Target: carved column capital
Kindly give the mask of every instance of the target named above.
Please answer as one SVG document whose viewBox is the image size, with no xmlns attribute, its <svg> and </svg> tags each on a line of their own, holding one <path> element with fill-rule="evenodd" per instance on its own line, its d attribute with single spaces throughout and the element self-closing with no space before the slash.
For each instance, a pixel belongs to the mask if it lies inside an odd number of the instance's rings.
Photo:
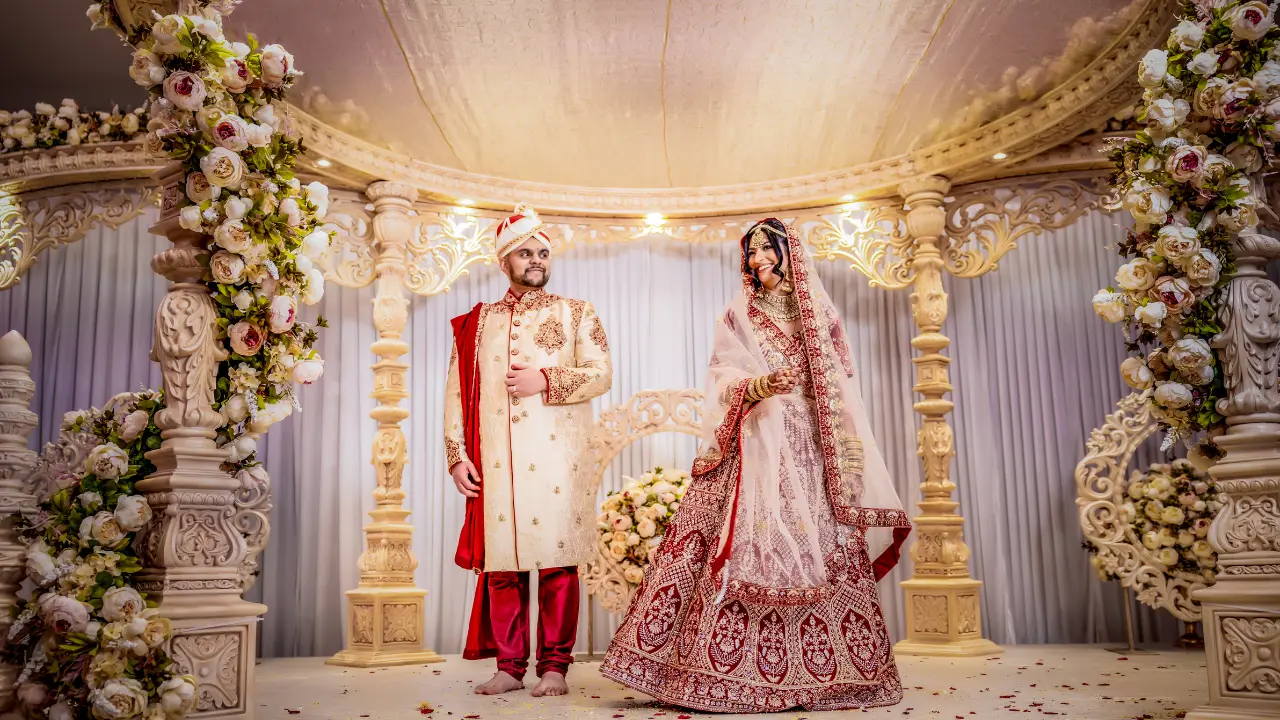
<svg viewBox="0 0 1280 720">
<path fill-rule="evenodd" d="M 945 196 L 950 187 L 950 182 L 944 177 L 930 176 L 905 182 L 901 185 L 899 191 L 904 198 L 907 214 L 906 220 L 910 234 L 922 244 L 936 247 L 937 239 L 943 234 L 946 222 L 946 214 L 943 208 Z M 917 259 L 919 259 L 919 249 L 917 249 Z"/>
</svg>

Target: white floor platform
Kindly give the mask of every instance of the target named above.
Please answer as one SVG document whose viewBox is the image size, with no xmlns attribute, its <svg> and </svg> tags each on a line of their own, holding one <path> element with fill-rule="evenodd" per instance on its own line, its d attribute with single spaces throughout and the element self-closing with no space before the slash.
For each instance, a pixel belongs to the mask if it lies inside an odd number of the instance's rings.
<svg viewBox="0 0 1280 720">
<path fill-rule="evenodd" d="M 1031 718 L 1114 720 L 1175 718 L 1205 702 L 1207 682 L 1203 653 L 1162 649 L 1158 654 L 1127 656 L 1111 653 L 1098 646 L 1017 646 L 991 658 L 957 659 L 898 657 L 907 692 L 900 705 L 859 712 L 858 716 L 953 720 L 1008 718 L 1012 712 Z M 493 674 L 492 661 L 467 662 L 451 655 L 446 663 L 379 670 L 345 669 L 325 666 L 320 659 L 268 660 L 258 667 L 256 720 L 405 720 L 422 717 L 418 706 L 427 701 L 434 709 L 431 720 L 464 720 L 604 718 L 628 720 L 684 720 L 723 717 L 663 706 L 601 677 L 592 664 L 576 663 L 568 674 L 572 692 L 568 697 L 536 699 L 528 694 L 536 679 L 531 671 L 524 690 L 492 698 L 473 695 L 472 686 Z M 783 720 L 849 718 L 850 712 L 811 713 L 792 711 L 770 715 L 733 716 Z"/>
</svg>

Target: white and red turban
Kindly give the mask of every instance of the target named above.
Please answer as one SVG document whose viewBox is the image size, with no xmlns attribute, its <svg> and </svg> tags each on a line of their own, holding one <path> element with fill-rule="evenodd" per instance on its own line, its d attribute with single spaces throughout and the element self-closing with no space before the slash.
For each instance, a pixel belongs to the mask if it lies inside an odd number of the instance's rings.
<svg viewBox="0 0 1280 720">
<path fill-rule="evenodd" d="M 501 222 L 496 229 L 495 245 L 497 256 L 500 260 L 532 237 L 549 249 L 553 248 L 551 241 L 544 229 L 544 225 L 534 210 L 526 204 L 520 203 L 515 207 L 514 214 Z"/>
</svg>

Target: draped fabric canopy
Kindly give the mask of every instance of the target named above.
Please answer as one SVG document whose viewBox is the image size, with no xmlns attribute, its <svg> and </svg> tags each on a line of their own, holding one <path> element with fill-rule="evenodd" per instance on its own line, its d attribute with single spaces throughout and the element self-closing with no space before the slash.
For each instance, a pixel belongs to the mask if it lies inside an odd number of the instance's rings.
<svg viewBox="0 0 1280 720">
<path fill-rule="evenodd" d="M 263 42 L 279 42 L 292 52 L 305 74 L 291 99 L 329 123 L 433 164 L 511 179 L 605 187 L 687 187 L 776 180 L 843 168 L 906 152 L 1006 113 L 1053 87 L 1105 50 L 1148 0 L 716 0 L 273 0 L 244 2 L 226 21 L 233 39 L 253 31 Z M 88 107 L 139 103 L 144 93 L 127 77 L 128 53 L 109 33 L 90 33 L 80 4 L 13 3 L 0 30 L 0 54 L 7 70 L 0 105 L 7 110 L 72 96 Z"/>
</svg>

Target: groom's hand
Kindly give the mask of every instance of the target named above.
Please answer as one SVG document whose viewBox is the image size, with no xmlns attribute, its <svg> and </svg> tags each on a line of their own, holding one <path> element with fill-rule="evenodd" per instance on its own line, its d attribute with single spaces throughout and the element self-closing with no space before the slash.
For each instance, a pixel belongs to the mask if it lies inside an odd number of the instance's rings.
<svg viewBox="0 0 1280 720">
<path fill-rule="evenodd" d="M 479 474 L 473 464 L 468 460 L 462 460 L 454 465 L 449 471 L 459 492 L 467 498 L 473 498 L 478 497 L 480 488 L 479 483 Z"/>
<path fill-rule="evenodd" d="M 506 376 L 506 384 L 508 393 L 515 397 L 529 397 L 542 393 L 547 387 L 547 381 L 542 372 L 524 363 L 514 363 Z"/>
</svg>

